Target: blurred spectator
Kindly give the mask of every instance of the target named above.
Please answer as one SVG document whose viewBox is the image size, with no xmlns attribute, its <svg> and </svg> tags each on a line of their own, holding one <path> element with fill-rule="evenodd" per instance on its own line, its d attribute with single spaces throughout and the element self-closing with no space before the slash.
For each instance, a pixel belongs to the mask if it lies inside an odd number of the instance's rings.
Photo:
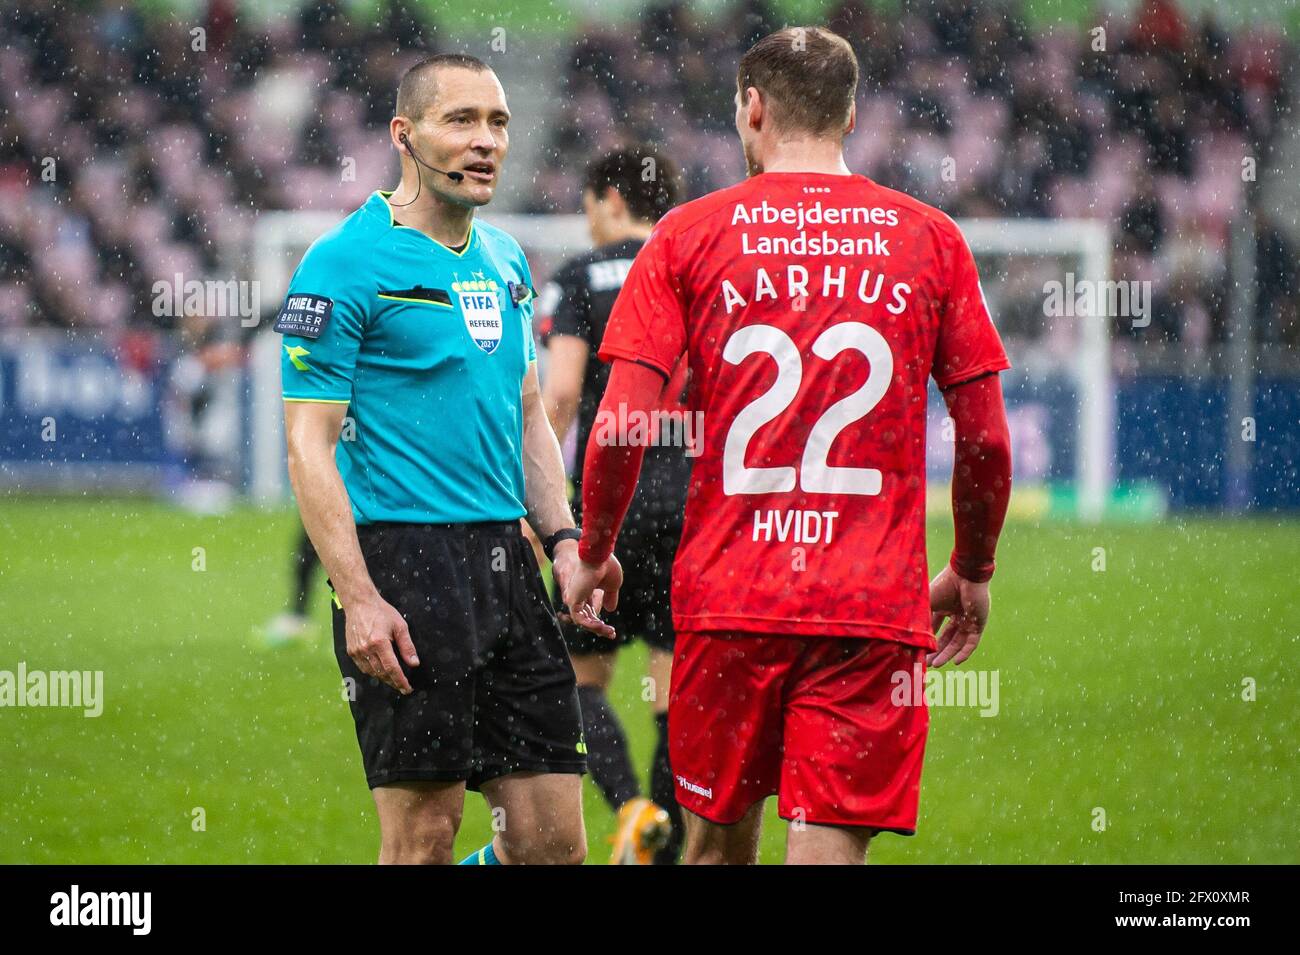
<svg viewBox="0 0 1300 955">
<path fill-rule="evenodd" d="M 1141 0 L 1129 22 L 1105 17 L 1106 49 L 1096 49 L 1089 29 L 1071 26 L 1036 32 L 1026 27 L 1019 0 L 903 0 L 894 14 L 866 0 L 839 0 L 826 20 L 854 46 L 862 64 L 857 133 L 845 143 L 851 169 L 962 216 L 1105 218 L 1113 223 L 1116 248 L 1114 278 L 1150 281 L 1159 289 L 1150 333 L 1120 332 L 1121 349 L 1141 348 L 1160 361 L 1172 343 L 1199 354 L 1224 338 L 1223 296 L 1219 295 L 1230 225 L 1246 203 L 1239 158 L 1264 155 L 1289 104 L 1288 45 L 1266 26 L 1227 35 L 1208 12 L 1193 22 L 1173 0 Z M 546 162 L 530 212 L 574 211 L 580 195 L 574 156 L 620 142 L 643 140 L 662 144 L 684 167 L 693 196 L 728 185 L 744 174 L 730 130 L 735 70 L 740 54 L 777 20 L 761 2 L 734 3 L 729 16 L 705 23 L 681 0 L 647 5 L 635 31 L 584 27 L 570 49 L 565 76 L 566 95 L 556 99 Z M 1293 261 L 1272 230 L 1260 234 L 1260 334 L 1294 336 L 1297 286 Z M 1031 302 L 1009 295 L 1010 325 L 1024 333 L 1050 334 Z M 1185 248 L 1200 249 L 1210 264 L 1201 270 L 1183 262 Z M 940 172 L 946 159 L 957 172 L 947 178 Z"/>
<path fill-rule="evenodd" d="M 11 93 L 0 113 L 0 327 L 22 324 L 111 328 L 141 323 L 172 329 L 176 321 L 149 308 L 158 280 L 219 278 L 261 209 L 354 208 L 377 178 L 397 168 L 383 135 L 397 79 L 408 64 L 439 46 L 418 0 L 381 0 L 369 16 L 341 0 L 304 0 L 296 16 L 257 26 L 241 0 L 206 0 L 199 41 L 191 22 L 117 0 L 12 0 L 1 14 L 0 84 Z M 1031 29 L 1017 0 L 900 0 L 895 10 L 871 0 L 837 0 L 826 18 L 858 51 L 861 67 L 857 133 L 845 144 L 850 168 L 961 216 L 1101 218 L 1113 223 L 1115 279 L 1149 278 L 1159 290 L 1159 315 L 1148 335 L 1119 334 L 1124 349 L 1221 342 L 1228 228 L 1245 203 L 1241 156 L 1266 157 L 1290 106 L 1292 48 L 1276 30 L 1261 26 L 1227 33 L 1208 12 L 1193 18 L 1173 0 L 1140 0 L 1131 18 L 1099 17 L 1107 32 L 1104 50 L 1082 25 Z M 735 65 L 744 49 L 783 21 L 767 0 L 735 0 L 709 21 L 687 0 L 650 0 L 632 28 L 585 23 L 569 42 L 545 128 L 547 141 L 523 212 L 572 212 L 579 208 L 581 157 L 636 139 L 660 143 L 683 167 L 692 196 L 727 185 L 745 174 L 732 126 Z M 1259 235 L 1258 329 L 1262 341 L 1293 343 L 1299 335 L 1295 250 L 1273 225 L 1264 224 Z M 1056 338 L 1019 300 L 1010 326 Z M 344 175 L 345 156 L 365 175 Z"/>
<path fill-rule="evenodd" d="M 344 155 L 370 169 L 397 166 L 380 135 L 391 114 L 393 91 L 401 71 L 431 48 L 431 29 L 416 14 L 424 5 L 393 0 L 381 3 L 370 21 L 332 0 L 305 3 L 297 19 L 262 28 L 241 12 L 240 0 L 208 0 L 200 29 L 153 9 L 146 17 L 129 3 L 16 0 L 0 13 L 0 82 L 9 93 L 0 121 L 0 323 L 112 328 L 141 323 L 174 329 L 177 320 L 150 309 L 156 281 L 229 279 L 221 273 L 230 253 L 242 245 L 255 212 L 262 209 L 356 206 L 376 176 L 343 176 Z"/>
</svg>

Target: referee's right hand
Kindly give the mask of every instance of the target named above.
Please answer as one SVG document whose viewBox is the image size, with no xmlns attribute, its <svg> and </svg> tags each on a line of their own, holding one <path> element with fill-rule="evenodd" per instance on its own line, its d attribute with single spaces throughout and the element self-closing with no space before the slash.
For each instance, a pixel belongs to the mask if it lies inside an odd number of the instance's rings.
<svg viewBox="0 0 1300 955">
<path fill-rule="evenodd" d="M 355 601 L 344 607 L 347 653 L 361 671 L 380 680 L 404 695 L 410 694 L 412 689 L 394 651 L 394 644 L 404 661 L 413 668 L 420 664 L 405 620 L 399 612 L 376 593 L 371 597 Z"/>
</svg>

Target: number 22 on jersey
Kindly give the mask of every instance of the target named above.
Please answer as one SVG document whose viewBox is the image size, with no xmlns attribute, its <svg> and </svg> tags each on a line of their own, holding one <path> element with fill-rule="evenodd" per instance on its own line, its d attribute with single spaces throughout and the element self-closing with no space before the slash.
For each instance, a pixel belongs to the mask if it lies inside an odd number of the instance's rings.
<svg viewBox="0 0 1300 955">
<path fill-rule="evenodd" d="M 893 375 L 893 357 L 888 342 L 878 331 L 862 322 L 847 321 L 827 327 L 814 342 L 812 350 L 815 357 L 829 362 L 845 350 L 856 350 L 869 360 L 869 376 L 860 388 L 828 407 L 810 430 L 798 470 L 793 466 L 771 467 L 749 467 L 744 464 L 746 449 L 757 430 L 783 413 L 795 399 L 803 378 L 803 358 L 793 340 L 782 329 L 761 323 L 738 329 L 725 344 L 723 358 L 736 366 L 754 354 L 766 354 L 777 362 L 777 378 L 768 390 L 745 406 L 735 417 L 725 438 L 723 458 L 723 490 L 726 495 L 780 493 L 792 491 L 797 483 L 805 493 L 879 495 L 882 485 L 881 471 L 871 468 L 831 467 L 826 461 L 834 440 L 844 428 L 867 415 L 883 399 Z"/>
</svg>

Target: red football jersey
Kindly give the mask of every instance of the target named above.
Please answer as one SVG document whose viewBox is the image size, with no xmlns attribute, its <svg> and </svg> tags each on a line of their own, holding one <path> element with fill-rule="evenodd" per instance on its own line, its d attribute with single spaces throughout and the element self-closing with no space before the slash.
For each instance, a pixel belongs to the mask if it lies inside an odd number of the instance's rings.
<svg viewBox="0 0 1300 955">
<path fill-rule="evenodd" d="M 931 648 L 925 539 L 926 381 L 932 374 L 941 389 L 1010 366 L 985 304 L 971 251 L 953 221 L 940 211 L 858 175 L 766 173 L 677 208 L 660 221 L 633 264 L 610 318 L 598 356 L 642 361 L 669 376 L 685 351 L 690 372 L 689 407 L 703 412 L 703 449 L 696 461 L 673 577 L 672 608 L 675 627 L 683 631 L 740 631 L 882 638 Z"/>
</svg>

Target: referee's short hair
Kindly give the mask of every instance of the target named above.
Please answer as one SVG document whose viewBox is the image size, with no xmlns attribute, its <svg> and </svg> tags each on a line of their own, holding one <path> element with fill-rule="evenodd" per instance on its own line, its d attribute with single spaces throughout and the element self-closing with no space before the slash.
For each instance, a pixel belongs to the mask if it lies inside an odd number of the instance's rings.
<svg viewBox="0 0 1300 955">
<path fill-rule="evenodd" d="M 490 71 L 490 67 L 478 58 L 467 54 L 445 53 L 427 57 L 409 68 L 404 74 L 399 84 L 396 101 L 396 114 L 418 121 L 437 98 L 437 74 L 443 68 L 456 68 L 479 72 Z"/>
<path fill-rule="evenodd" d="M 584 180 L 584 191 L 590 190 L 597 199 L 603 198 L 609 188 L 615 189 L 627 205 L 632 216 L 638 220 L 655 222 L 681 201 L 683 191 L 682 178 L 677 166 L 657 149 L 644 145 L 634 145 L 615 150 L 596 159 L 587 168 Z"/>
</svg>

